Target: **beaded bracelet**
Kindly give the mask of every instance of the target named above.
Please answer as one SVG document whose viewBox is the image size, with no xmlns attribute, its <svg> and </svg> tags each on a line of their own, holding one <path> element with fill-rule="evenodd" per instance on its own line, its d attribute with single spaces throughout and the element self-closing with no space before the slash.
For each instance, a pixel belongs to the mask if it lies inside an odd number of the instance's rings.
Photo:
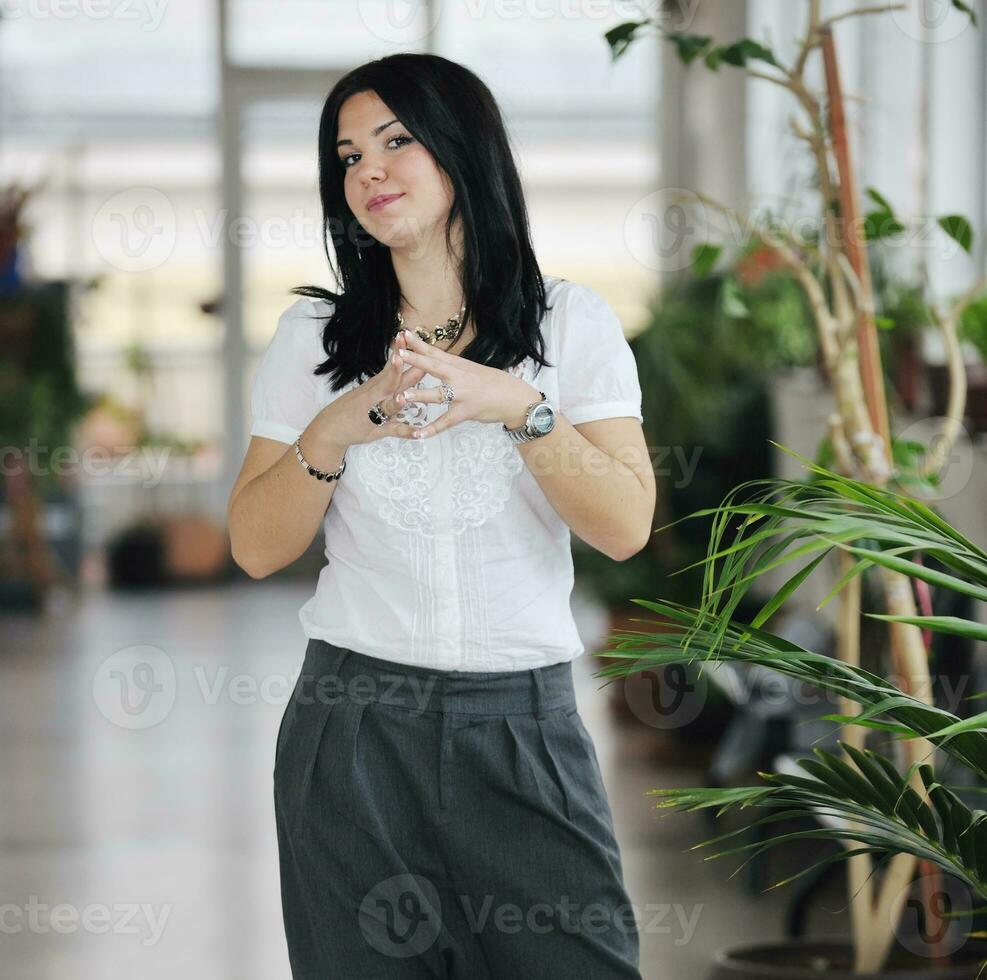
<svg viewBox="0 0 987 980">
<path fill-rule="evenodd" d="M 332 473 L 320 470 L 312 466 L 304 457 L 301 451 L 299 437 L 293 445 L 297 459 L 310 475 L 321 481 L 327 481 L 339 480 L 346 467 L 345 452 L 342 463 L 339 469 Z"/>
</svg>

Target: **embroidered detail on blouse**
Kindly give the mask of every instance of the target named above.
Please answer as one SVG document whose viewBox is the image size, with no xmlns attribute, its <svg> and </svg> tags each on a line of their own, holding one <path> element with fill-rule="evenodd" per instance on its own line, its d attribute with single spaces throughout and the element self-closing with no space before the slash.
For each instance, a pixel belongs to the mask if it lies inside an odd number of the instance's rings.
<svg viewBox="0 0 987 980">
<path fill-rule="evenodd" d="M 445 464 L 449 482 L 449 529 L 458 536 L 471 527 L 478 527 L 506 507 L 515 478 L 524 470 L 524 462 L 514 443 L 503 432 L 501 424 L 467 419 L 424 442 L 388 437 L 351 447 L 350 471 L 356 476 L 368 500 L 372 500 L 380 517 L 393 527 L 428 538 L 435 537 L 438 522 L 433 509 L 433 499 L 444 489 L 439 485 Z M 534 375 L 531 359 L 527 358 L 508 372 L 527 381 Z M 442 440 L 441 444 L 429 445 L 432 440 Z"/>
<path fill-rule="evenodd" d="M 395 437 L 386 437 L 376 441 L 352 447 L 356 451 L 353 469 L 364 489 L 375 501 L 378 514 L 391 526 L 430 537 L 434 535 L 430 497 L 436 475 L 430 468 L 426 445 Z"/>
</svg>

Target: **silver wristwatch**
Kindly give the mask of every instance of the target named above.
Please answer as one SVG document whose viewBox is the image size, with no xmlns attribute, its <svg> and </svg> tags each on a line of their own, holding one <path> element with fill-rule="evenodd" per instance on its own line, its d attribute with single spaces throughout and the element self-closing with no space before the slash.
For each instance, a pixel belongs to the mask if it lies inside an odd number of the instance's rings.
<svg viewBox="0 0 987 980">
<path fill-rule="evenodd" d="M 518 429 L 509 429 L 506 425 L 502 427 L 514 443 L 525 443 L 544 436 L 553 430 L 555 423 L 555 408 L 548 402 L 545 393 L 540 391 L 541 401 L 535 403 L 528 408 L 525 421 Z"/>
</svg>

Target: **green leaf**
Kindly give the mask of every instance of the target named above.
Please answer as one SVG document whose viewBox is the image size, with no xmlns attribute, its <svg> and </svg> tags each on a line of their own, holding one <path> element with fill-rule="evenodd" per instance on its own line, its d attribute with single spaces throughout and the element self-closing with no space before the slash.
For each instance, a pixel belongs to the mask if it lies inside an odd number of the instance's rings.
<svg viewBox="0 0 987 980">
<path fill-rule="evenodd" d="M 828 714 L 821 716 L 819 720 L 828 720 L 844 725 L 855 725 L 894 734 L 899 734 L 909 738 L 915 738 L 920 736 L 912 728 L 902 725 L 885 722 L 881 722 L 870 719 L 864 720 L 858 715 Z"/>
<path fill-rule="evenodd" d="M 876 791 L 880 793 L 886 812 L 890 815 L 900 817 L 914 829 L 919 830 L 921 826 L 917 816 L 911 808 L 910 801 L 906 802 L 903 791 L 904 785 L 900 777 L 892 779 L 887 771 L 877 764 L 872 753 L 866 750 L 862 751 L 851 744 L 840 743 L 853 760 L 863 776 Z"/>
<path fill-rule="evenodd" d="M 610 47 L 611 55 L 611 64 L 626 52 L 630 44 L 638 35 L 639 31 L 651 22 L 647 20 L 642 21 L 628 21 L 613 28 L 605 33 L 605 38 Z"/>
<path fill-rule="evenodd" d="M 828 552 L 824 551 L 789 578 L 770 600 L 766 602 L 752 620 L 752 625 L 759 627 L 763 625 L 771 616 L 811 574 L 823 559 L 827 557 Z"/>
<path fill-rule="evenodd" d="M 693 273 L 697 278 L 702 278 L 708 275 L 717 261 L 722 251 L 722 247 L 706 242 L 696 244 L 692 252 Z"/>
<path fill-rule="evenodd" d="M 966 3 L 961 0 L 952 0 L 953 7 L 961 11 L 968 14 L 974 26 L 977 26 L 976 16 L 973 9 Z"/>
<path fill-rule="evenodd" d="M 772 51 L 761 44 L 749 38 L 744 38 L 731 44 L 717 49 L 721 60 L 729 64 L 739 67 L 745 67 L 748 60 L 758 60 L 763 61 L 776 67 L 780 67 Z"/>
<path fill-rule="evenodd" d="M 957 635 L 976 640 L 987 640 L 987 625 L 956 617 L 944 616 L 896 616 L 884 614 L 864 613 L 869 617 L 889 622 L 898 622 L 910 624 L 929 629 L 935 632 Z"/>
<path fill-rule="evenodd" d="M 893 318 L 883 316 L 875 316 L 875 323 L 878 328 L 886 330 L 894 329 L 896 322 Z"/>
<path fill-rule="evenodd" d="M 942 229 L 952 238 L 969 254 L 972 250 L 973 232 L 970 222 L 962 215 L 954 214 L 940 217 L 937 222 Z"/>
<path fill-rule="evenodd" d="M 688 65 L 710 44 L 712 38 L 707 36 L 693 35 L 680 32 L 671 32 L 664 36 L 674 45 L 682 62 Z"/>
<path fill-rule="evenodd" d="M 912 578 L 916 578 L 938 587 L 948 589 L 987 602 L 987 588 L 967 582 L 958 578 L 906 559 L 900 558 L 891 553 L 843 544 L 839 546 L 864 561 L 870 563 L 878 564 Z"/>
<path fill-rule="evenodd" d="M 893 209 L 889 202 L 874 188 L 868 187 L 866 190 L 866 194 L 877 203 L 881 210 L 889 213 L 893 213 Z"/>
<path fill-rule="evenodd" d="M 928 737 L 945 737 L 968 731 L 982 731 L 987 730 L 987 711 L 970 717 L 930 733 Z"/>
<path fill-rule="evenodd" d="M 859 561 L 853 564 L 839 579 L 820 603 L 816 607 L 817 610 L 821 609 L 831 601 L 836 595 L 840 593 L 853 578 L 865 572 L 869 566 L 867 562 Z"/>
<path fill-rule="evenodd" d="M 865 236 L 868 241 L 877 241 L 903 232 L 905 227 L 891 212 L 883 210 L 869 212 L 865 217 L 864 226 Z"/>
<path fill-rule="evenodd" d="M 731 319 L 744 319 L 750 316 L 750 312 L 744 300 L 739 284 L 733 278 L 725 278 L 722 284 L 720 296 L 720 308 L 723 315 Z"/>
</svg>

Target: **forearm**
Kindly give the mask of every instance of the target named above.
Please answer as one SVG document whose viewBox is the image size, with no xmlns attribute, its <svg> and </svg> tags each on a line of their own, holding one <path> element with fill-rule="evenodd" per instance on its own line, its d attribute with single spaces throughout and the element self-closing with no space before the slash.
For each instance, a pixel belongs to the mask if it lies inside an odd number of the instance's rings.
<svg viewBox="0 0 987 980">
<path fill-rule="evenodd" d="M 262 578 L 283 568 L 303 554 L 321 525 L 338 482 L 317 480 L 297 460 L 293 446 L 288 446 L 278 462 L 242 487 L 229 508 L 228 521 L 234 561 L 254 578 Z M 300 445 L 304 456 L 314 466 L 333 473 L 342 463 L 344 447 L 331 444 L 321 434 L 322 427 L 317 418 L 300 436 Z"/>
<path fill-rule="evenodd" d="M 624 560 L 642 549 L 651 532 L 654 499 L 635 470 L 601 450 L 581 434 L 565 417 L 557 413 L 554 427 L 550 434 L 517 446 L 522 458 L 557 513 L 575 534 L 589 545 L 616 560 Z"/>
</svg>

